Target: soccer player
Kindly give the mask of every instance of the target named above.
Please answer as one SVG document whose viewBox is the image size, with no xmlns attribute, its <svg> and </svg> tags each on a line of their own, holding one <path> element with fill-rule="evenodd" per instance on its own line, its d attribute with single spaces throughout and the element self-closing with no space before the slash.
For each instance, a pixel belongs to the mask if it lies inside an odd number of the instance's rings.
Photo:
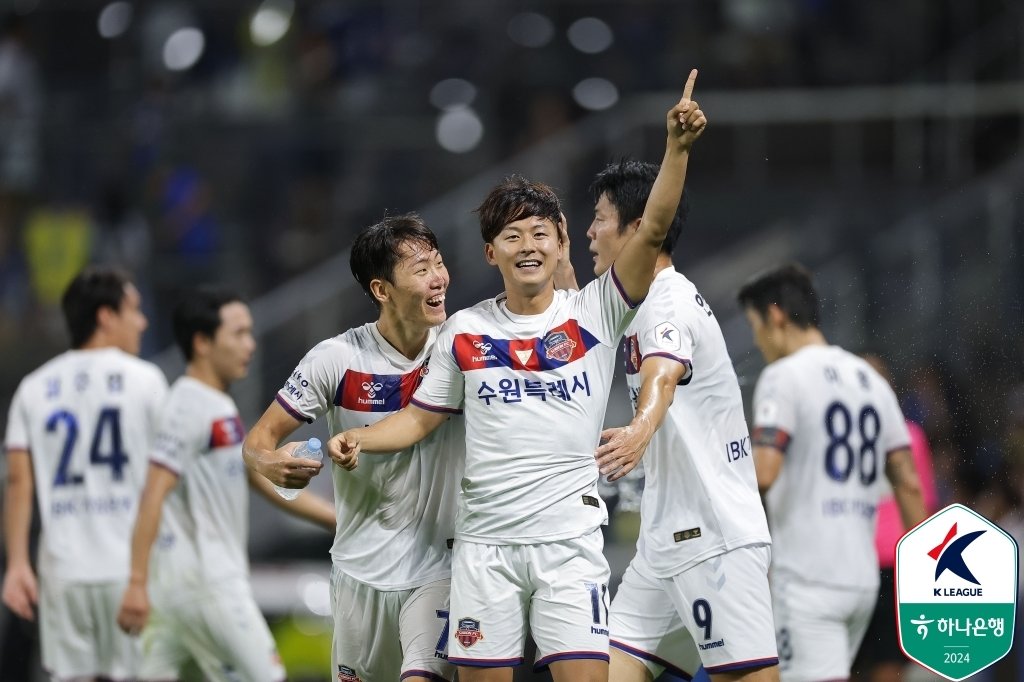
<svg viewBox="0 0 1024 682">
<path fill-rule="evenodd" d="M 446 658 L 452 543 L 457 492 L 462 473 L 464 430 L 462 418 L 447 419 L 431 436 L 421 442 L 391 449 L 386 456 L 370 458 L 353 471 L 332 467 L 338 529 L 332 551 L 332 610 L 334 621 L 332 674 L 344 682 L 444 681 L 453 679 L 454 669 Z M 318 461 L 291 458 L 290 450 L 274 448 L 300 425 L 326 415 L 331 433 L 377 422 L 406 404 L 426 372 L 437 327 L 446 320 L 445 297 L 450 280 L 434 235 L 418 215 L 391 216 L 359 233 L 352 248 L 350 268 L 379 311 L 378 319 L 322 342 L 308 352 L 247 438 L 244 447 L 246 462 L 273 482 L 286 487 L 302 487 L 320 468 Z"/>
<path fill-rule="evenodd" d="M 594 455 L 607 402 L 618 339 L 650 285 L 655 261 L 680 199 L 691 145 L 707 125 L 703 114 L 690 96 L 697 73 L 692 71 L 681 100 L 667 115 L 668 136 L 664 162 L 637 232 L 603 276 L 577 292 L 556 291 L 553 280 L 564 246 L 557 227 L 561 219 L 559 202 L 551 188 L 513 176 L 493 189 L 478 209 L 486 261 L 500 270 L 506 293 L 453 315 L 439 334 L 428 373 L 409 406 L 374 427 L 355 429 L 330 439 L 327 451 L 338 464 L 350 467 L 360 451 L 383 452 L 405 447 L 427 436 L 453 413 L 464 412 L 466 423 L 466 467 L 454 545 L 449 652 L 463 682 L 512 680 L 512 667 L 521 663 L 527 625 L 538 646 L 537 668 L 549 667 L 556 682 L 590 682 L 608 679 L 607 566 L 600 527 L 608 518 L 597 491 L 598 473 Z"/>
<path fill-rule="evenodd" d="M 759 487 L 764 496 L 773 539 L 772 592 L 782 679 L 788 681 L 846 679 L 874 608 L 880 583 L 874 539 L 876 510 L 883 487 L 879 475 L 884 469 L 906 527 L 913 527 L 927 515 L 910 448 L 910 437 L 892 388 L 866 361 L 828 342 L 819 328 L 819 301 L 808 272 L 799 265 L 785 265 L 754 278 L 742 287 L 737 297 L 753 329 L 754 341 L 768 363 L 755 388 L 753 449 Z"/>
<path fill-rule="evenodd" d="M 659 253 L 649 294 L 625 333 L 626 378 L 635 415 L 628 426 L 605 430 L 597 452 L 600 471 L 613 481 L 627 474 L 645 456 L 646 483 L 641 505 L 641 528 L 636 553 L 611 604 L 611 681 L 640 682 L 653 679 L 666 668 L 687 678 L 702 664 L 713 679 L 778 680 L 778 663 L 767 574 L 770 557 L 770 537 L 758 491 L 739 385 L 716 317 L 693 283 L 673 267 L 671 254 L 684 226 L 688 207 L 684 196 Z M 594 218 L 588 232 L 596 276 L 606 272 L 639 228 L 644 207 L 659 170 L 655 164 L 625 161 L 608 166 L 595 179 L 589 191 L 595 203 Z"/>
<path fill-rule="evenodd" d="M 335 530 L 333 504 L 308 492 L 289 503 L 279 496 L 267 479 L 247 471 L 240 453 L 244 430 L 236 405 L 227 392 L 231 384 L 245 376 L 255 349 L 250 311 L 236 294 L 206 287 L 188 292 L 173 312 L 173 332 L 187 362 L 186 373 L 174 383 L 165 403 L 132 538 L 130 579 L 116 620 L 123 631 L 135 635 L 144 629 L 140 680 L 177 680 L 184 664 L 192 658 L 208 679 L 276 682 L 286 678 L 270 632 L 254 599 L 248 579 L 247 541 L 248 533 L 248 483 L 276 506 Z M 151 551 L 164 518 L 152 571 L 149 571 Z M 147 583 L 153 595 L 152 618 Z"/>
<path fill-rule="evenodd" d="M 62 308 L 71 339 L 71 348 L 22 379 L 11 405 L 6 436 L 8 479 L 3 515 L 8 564 L 3 584 L 3 602 L 16 614 L 31 621 L 38 601 L 43 666 L 55 680 L 134 679 L 140 655 L 137 643 L 117 630 L 115 618 L 120 597 L 127 583 L 130 533 L 145 475 L 145 464 L 167 389 L 166 380 L 157 367 L 136 357 L 147 321 L 140 308 L 140 295 L 127 276 L 113 269 L 88 268 L 74 278 L 62 297 Z M 36 491 L 42 523 L 38 560 L 39 587 L 29 559 L 29 530 Z"/>
</svg>

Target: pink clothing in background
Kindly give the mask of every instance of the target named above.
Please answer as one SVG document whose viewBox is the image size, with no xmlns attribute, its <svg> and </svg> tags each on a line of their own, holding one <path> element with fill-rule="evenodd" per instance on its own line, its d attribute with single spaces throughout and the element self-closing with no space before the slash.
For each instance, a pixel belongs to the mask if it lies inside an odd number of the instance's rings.
<svg viewBox="0 0 1024 682">
<path fill-rule="evenodd" d="M 898 506 L 891 493 L 881 500 L 877 509 L 876 549 L 878 554 L 880 568 L 892 568 L 894 564 L 896 544 L 905 532 Z M 923 429 L 917 424 L 908 420 L 906 423 L 911 437 L 911 448 L 913 459 L 921 485 L 927 514 L 934 513 L 937 502 L 937 494 L 933 471 L 931 452 Z"/>
</svg>

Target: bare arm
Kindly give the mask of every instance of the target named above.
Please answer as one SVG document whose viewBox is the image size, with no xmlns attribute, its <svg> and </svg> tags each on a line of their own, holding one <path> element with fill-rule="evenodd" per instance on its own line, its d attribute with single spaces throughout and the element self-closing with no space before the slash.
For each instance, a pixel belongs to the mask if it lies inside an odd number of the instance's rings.
<svg viewBox="0 0 1024 682">
<path fill-rule="evenodd" d="M 393 452 L 405 449 L 420 441 L 432 432 L 450 417 L 447 413 L 426 410 L 411 404 L 369 427 L 353 429 L 333 436 L 328 443 L 327 452 L 333 461 L 344 468 L 351 469 L 355 467 L 358 455 L 361 451 L 376 452 Z"/>
<path fill-rule="evenodd" d="M 667 126 L 668 134 L 664 159 L 648 199 L 638 230 L 625 244 L 614 263 L 614 272 L 628 299 L 640 302 L 646 296 L 653 278 L 655 264 L 663 242 L 671 225 L 683 191 L 689 155 L 693 142 L 702 134 L 707 122 L 697 103 L 690 100 L 697 74 L 695 68 L 689 75 L 682 98 L 667 114 Z"/>
<path fill-rule="evenodd" d="M 885 473 L 892 486 L 895 499 L 899 508 L 904 528 L 909 530 L 917 525 L 927 517 L 927 513 L 922 489 L 910 449 L 900 449 L 889 454 L 886 462 Z"/>
<path fill-rule="evenodd" d="M 279 448 L 280 443 L 297 429 L 302 424 L 275 401 L 268 408 L 249 432 L 243 444 L 242 452 L 246 465 L 276 485 L 286 488 L 303 488 L 322 469 L 322 463 L 315 460 L 292 457 L 293 443 Z"/>
<path fill-rule="evenodd" d="M 33 508 L 34 480 L 30 452 L 23 449 L 8 450 L 8 475 L 4 506 L 4 533 L 7 558 L 7 565 L 3 583 L 2 602 L 21 618 L 34 621 L 34 606 L 38 601 L 38 586 L 29 555 L 29 538 Z"/>
<path fill-rule="evenodd" d="M 336 517 L 334 503 L 309 491 L 305 491 L 295 499 L 290 501 L 286 500 L 277 494 L 269 480 L 252 469 L 248 469 L 248 480 L 251 487 L 274 506 L 298 517 L 302 518 L 320 526 L 333 533 L 336 528 Z"/>
<path fill-rule="evenodd" d="M 784 454 L 777 447 L 755 444 L 753 448 L 754 461 L 758 487 L 763 497 L 780 474 L 784 459 Z"/>
<path fill-rule="evenodd" d="M 149 611 L 149 602 L 147 592 L 148 571 L 152 546 L 158 533 L 162 514 L 162 506 L 166 497 L 178 482 L 178 474 L 168 469 L 151 463 L 148 468 L 146 483 L 140 500 L 131 543 L 131 567 L 128 587 L 126 589 L 117 618 L 118 626 L 128 634 L 137 635 L 145 625 Z"/>
<path fill-rule="evenodd" d="M 609 483 L 623 477 L 636 467 L 654 434 L 663 421 L 669 407 L 673 403 L 675 389 L 687 369 L 682 363 L 665 357 L 653 356 L 643 360 L 640 370 L 642 383 L 638 397 L 635 415 L 628 426 L 603 430 L 601 437 L 606 442 L 597 449 L 597 462 L 602 475 L 607 475 Z"/>
</svg>

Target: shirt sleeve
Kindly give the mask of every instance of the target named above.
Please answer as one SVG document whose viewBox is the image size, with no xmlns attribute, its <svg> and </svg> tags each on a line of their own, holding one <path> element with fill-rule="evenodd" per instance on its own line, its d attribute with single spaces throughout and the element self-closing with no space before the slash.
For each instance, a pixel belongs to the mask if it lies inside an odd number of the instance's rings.
<svg viewBox="0 0 1024 682">
<path fill-rule="evenodd" d="M 164 414 L 169 392 L 167 381 L 163 371 L 154 365 L 150 385 L 149 393 L 150 399 L 147 414 L 149 429 L 148 434 L 151 440 L 158 431 Z"/>
<path fill-rule="evenodd" d="M 21 449 L 26 450 L 30 449 L 29 427 L 25 393 L 26 391 L 24 381 L 18 388 L 13 398 L 9 409 L 5 439 L 5 446 L 7 451 Z"/>
<path fill-rule="evenodd" d="M 150 461 L 179 475 L 188 470 L 200 453 L 205 451 L 209 424 L 196 414 L 187 394 L 180 392 L 174 392 L 167 401 L 157 430 Z"/>
<path fill-rule="evenodd" d="M 796 398 L 791 378 L 777 367 L 769 366 L 763 372 L 756 385 L 753 402 L 754 422 L 753 445 L 773 447 L 785 453 L 797 425 Z"/>
<path fill-rule="evenodd" d="M 427 365 L 427 372 L 412 398 L 411 403 L 422 409 L 436 412 L 461 413 L 465 395 L 465 378 L 455 359 L 453 346 L 455 337 L 454 324 L 457 317 L 453 317 L 444 324 L 432 348 Z"/>
<path fill-rule="evenodd" d="M 337 362 L 331 360 L 333 354 L 344 351 L 333 345 L 332 341 L 325 341 L 310 350 L 293 371 L 276 395 L 276 401 L 297 420 L 311 423 L 329 410 L 332 406 L 341 382 L 341 372 Z"/>
<path fill-rule="evenodd" d="M 634 317 L 639 303 L 630 300 L 617 279 L 613 265 L 609 270 L 574 294 L 575 314 L 579 322 L 605 345 L 616 345 L 627 327 Z"/>
<path fill-rule="evenodd" d="M 686 369 L 679 383 L 683 385 L 688 384 L 692 376 L 692 360 L 696 334 L 691 311 L 687 308 L 687 302 L 674 299 L 671 291 L 664 291 L 662 295 L 648 297 L 637 311 L 633 327 L 637 332 L 641 364 L 648 357 L 664 357 L 678 362 L 684 365 Z M 690 301 L 690 305 L 694 306 L 696 302 Z"/>
</svg>

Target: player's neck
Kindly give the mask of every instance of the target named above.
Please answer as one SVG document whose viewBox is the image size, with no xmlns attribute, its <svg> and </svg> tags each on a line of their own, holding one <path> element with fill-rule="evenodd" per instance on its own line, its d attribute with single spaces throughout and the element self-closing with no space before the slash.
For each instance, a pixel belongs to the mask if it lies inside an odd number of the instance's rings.
<svg viewBox="0 0 1024 682">
<path fill-rule="evenodd" d="M 791 325 L 787 332 L 785 345 L 786 355 L 792 354 L 808 346 L 827 346 L 828 342 L 821 331 L 814 327 L 803 329 Z"/>
<path fill-rule="evenodd" d="M 517 315 L 536 315 L 544 312 L 550 307 L 554 297 L 554 290 L 553 281 L 550 281 L 536 294 L 519 291 L 506 286 L 505 308 L 510 312 Z"/>
<path fill-rule="evenodd" d="M 216 390 L 226 393 L 229 387 L 229 383 L 223 380 L 213 369 L 208 363 L 193 359 L 187 366 L 185 374 L 190 377 Z"/>
<path fill-rule="evenodd" d="M 656 261 L 654 272 L 655 277 L 664 270 L 672 267 L 673 263 L 670 254 L 667 254 L 660 252 Z"/>
<path fill-rule="evenodd" d="M 377 330 L 386 341 L 408 359 L 412 360 L 419 356 L 429 336 L 429 328 L 425 328 L 420 325 L 409 324 L 383 311 L 376 323 Z"/>
</svg>

